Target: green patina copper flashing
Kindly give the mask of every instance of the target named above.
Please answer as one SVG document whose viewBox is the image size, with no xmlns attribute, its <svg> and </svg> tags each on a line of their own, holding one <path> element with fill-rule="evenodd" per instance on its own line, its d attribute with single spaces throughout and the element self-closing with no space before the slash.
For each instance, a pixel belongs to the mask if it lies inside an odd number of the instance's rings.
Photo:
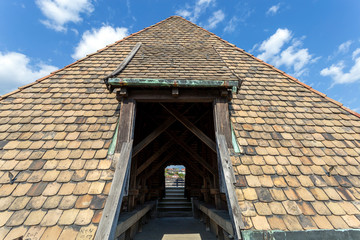
<svg viewBox="0 0 360 240">
<path fill-rule="evenodd" d="M 235 153 L 240 153 L 240 149 L 236 138 L 235 133 L 233 128 L 232 123 L 230 123 L 231 127 L 232 141 L 233 148 Z"/>
<path fill-rule="evenodd" d="M 331 229 L 329 230 L 316 230 L 294 231 L 266 230 L 265 231 L 257 230 L 245 230 L 241 231 L 242 237 L 243 240 L 276 240 L 317 240 L 321 239 L 334 240 L 360 240 L 360 229 Z"/>
<path fill-rule="evenodd" d="M 117 78 L 109 78 L 108 83 L 113 86 L 119 86 L 121 87 L 125 86 L 140 87 L 182 87 L 186 88 L 197 87 L 209 87 L 213 88 L 222 87 L 230 87 L 236 91 L 239 84 L 239 80 L 229 81 L 224 81 L 202 80 L 181 80 L 159 79 L 139 79 L 121 78 L 123 79 Z"/>
<path fill-rule="evenodd" d="M 119 126 L 119 122 L 118 120 L 116 127 L 111 143 L 108 150 L 108 155 L 113 155 L 115 151 L 117 137 L 118 133 Z"/>
</svg>

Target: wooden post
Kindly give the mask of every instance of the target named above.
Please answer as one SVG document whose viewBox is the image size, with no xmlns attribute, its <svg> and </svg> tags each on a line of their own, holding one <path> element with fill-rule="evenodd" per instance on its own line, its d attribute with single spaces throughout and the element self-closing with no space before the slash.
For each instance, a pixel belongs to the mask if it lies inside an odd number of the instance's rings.
<svg viewBox="0 0 360 240">
<path fill-rule="evenodd" d="M 214 112 L 213 110 L 214 115 L 215 133 L 217 133 L 221 134 L 225 136 L 227 145 L 228 147 L 232 147 L 231 129 L 230 125 L 228 108 L 228 104 L 226 99 L 224 98 L 218 98 L 214 100 Z M 220 192 L 225 193 L 226 190 L 223 182 L 223 178 L 221 168 L 222 167 L 220 162 L 219 160 L 217 161 L 219 177 L 217 179 L 219 184 Z"/>
<path fill-rule="evenodd" d="M 222 228 L 218 225 L 217 226 L 217 236 L 218 240 L 224 240 L 224 233 Z"/>
<path fill-rule="evenodd" d="M 229 168 L 229 163 L 231 161 L 225 138 L 225 136 L 220 134 L 216 134 L 217 144 L 219 159 L 221 163 L 222 167 L 221 169 L 223 178 L 223 182 L 226 189 L 226 195 L 229 214 L 231 219 L 234 230 L 234 236 L 235 240 L 241 239 L 240 229 L 244 229 L 244 224 L 241 217 L 241 211 L 239 206 L 237 197 L 235 193 L 234 181 L 232 176 L 233 172 L 232 166 Z"/>
<path fill-rule="evenodd" d="M 130 175 L 130 187 L 129 196 L 128 201 L 129 199 L 128 206 L 128 211 L 132 211 L 135 208 L 136 204 L 136 193 L 138 192 L 136 188 L 136 177 L 137 161 L 132 161 L 132 163 Z"/>
<path fill-rule="evenodd" d="M 95 240 L 114 239 L 115 232 L 117 224 L 117 220 L 119 216 L 125 185 L 126 174 L 128 173 L 128 168 L 130 167 L 132 143 L 132 139 L 129 143 L 124 143 L 120 153 L 115 153 L 114 158 L 118 161 L 115 172 L 110 191 L 104 208 L 102 217 L 99 224 L 95 238 Z"/>
<path fill-rule="evenodd" d="M 204 216 L 205 214 L 205 219 L 206 231 L 210 231 L 210 220 L 209 215 L 208 217 L 205 213 Z"/>
<path fill-rule="evenodd" d="M 130 99 L 128 100 L 123 100 L 121 106 L 119 117 L 119 123 L 118 136 L 115 149 L 115 153 L 113 159 L 113 166 L 115 167 L 115 171 L 110 190 L 103 212 L 96 234 L 95 240 L 114 239 L 114 237 L 122 203 L 123 197 L 126 191 L 130 173 L 131 161 L 131 154 L 133 145 L 133 141 L 135 120 L 135 101 Z"/>
<path fill-rule="evenodd" d="M 231 161 L 229 153 L 229 148 L 232 149 L 231 129 L 230 124 L 228 107 L 228 103 L 226 99 L 222 98 L 217 98 L 214 102 L 214 119 L 215 129 L 219 171 L 220 191 L 226 194 L 228 209 L 231 221 L 233 226 L 234 232 L 234 236 L 235 240 L 241 239 L 241 235 L 240 230 L 244 228 L 244 224 L 241 217 L 241 213 L 237 197 L 235 194 L 235 187 L 234 189 L 235 178 Z"/>
</svg>

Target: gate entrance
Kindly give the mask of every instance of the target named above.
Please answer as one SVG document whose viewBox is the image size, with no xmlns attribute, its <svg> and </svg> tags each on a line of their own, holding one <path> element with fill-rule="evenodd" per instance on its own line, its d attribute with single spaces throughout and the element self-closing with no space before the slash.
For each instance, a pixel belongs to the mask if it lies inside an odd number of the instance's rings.
<svg viewBox="0 0 360 240">
<path fill-rule="evenodd" d="M 168 188 L 183 188 L 185 187 L 185 183 L 186 171 L 185 166 L 181 165 L 170 165 L 166 167 L 164 171 L 165 179 L 165 189 Z"/>
<path fill-rule="evenodd" d="M 154 102 L 141 101 L 137 102 L 133 99 L 122 99 L 113 162 L 115 169 L 115 175 L 107 202 L 104 209 L 104 214 L 113 215 L 115 210 L 114 219 L 119 219 L 120 212 L 124 214 L 139 211 L 146 215 L 154 207 L 159 211 L 154 216 L 193 216 L 195 206 L 207 214 L 209 210 L 200 207 L 200 202 L 213 209 L 222 210 L 229 213 L 233 226 L 237 226 L 235 222 L 239 213 L 238 206 L 233 184 L 235 180 L 229 154 L 229 147 L 232 147 L 227 98 L 216 98 L 212 101 L 188 102 L 170 102 L 166 101 Z M 183 165 L 186 169 L 186 180 L 182 189 L 174 189 L 166 188 L 166 177 L 163 170 L 170 165 Z M 116 228 L 117 234 L 114 229 L 109 230 L 110 234 L 121 235 L 121 217 Z M 206 215 L 206 225 L 210 230 L 212 220 Z M 141 221 L 135 220 L 136 224 L 141 225 Z M 114 200 L 115 208 L 110 202 Z M 215 232 L 222 228 L 216 227 Z M 233 235 L 237 233 L 230 229 Z M 140 219 L 143 219 L 144 215 L 140 215 Z M 176 200 L 173 195 L 178 195 Z M 189 200 L 195 200 L 195 204 Z M 106 223 L 100 222 L 100 226 Z"/>
</svg>

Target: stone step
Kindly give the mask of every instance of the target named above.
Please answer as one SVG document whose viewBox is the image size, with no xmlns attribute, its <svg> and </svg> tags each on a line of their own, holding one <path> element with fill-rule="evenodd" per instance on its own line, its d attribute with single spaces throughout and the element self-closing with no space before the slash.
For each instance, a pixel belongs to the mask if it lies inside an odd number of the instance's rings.
<svg viewBox="0 0 360 240">
<path fill-rule="evenodd" d="M 171 205 L 176 204 L 184 204 L 188 205 L 190 204 L 191 206 L 191 202 L 190 202 L 186 200 L 174 199 L 174 201 L 173 201 L 170 199 L 166 199 L 166 201 L 161 200 L 160 202 L 159 200 L 159 204 L 165 205 L 167 204 Z"/>
<path fill-rule="evenodd" d="M 189 202 L 187 198 L 179 198 L 175 197 L 175 198 L 170 197 L 166 197 L 159 201 L 160 202 Z"/>
<path fill-rule="evenodd" d="M 158 206 L 158 210 L 164 211 L 169 210 L 177 211 L 186 210 L 192 209 L 191 204 L 190 206 L 180 205 L 181 206 L 174 205 L 168 206 L 170 205 L 161 205 L 163 206 Z"/>
<path fill-rule="evenodd" d="M 190 207 L 191 209 L 192 205 L 191 202 L 159 202 L 158 205 L 158 207 L 167 206 L 171 207 L 172 206 L 179 206 Z"/>
<path fill-rule="evenodd" d="M 192 217 L 193 215 L 192 211 L 181 211 L 183 212 L 178 211 L 174 212 L 168 211 L 164 212 L 158 212 L 158 217 Z"/>
<path fill-rule="evenodd" d="M 166 192 L 180 192 L 184 193 L 186 191 L 182 188 L 177 188 L 179 189 L 174 188 L 170 189 L 166 188 L 165 191 Z"/>
<path fill-rule="evenodd" d="M 167 192 L 166 191 L 165 196 L 172 196 L 176 195 L 176 196 L 180 195 L 180 196 L 184 197 L 184 192 Z"/>
<path fill-rule="evenodd" d="M 165 197 L 158 202 L 158 216 L 161 217 L 185 217 L 192 216 L 192 205 L 191 203 L 188 199 L 184 197 L 184 187 L 166 187 L 165 190 Z"/>
</svg>

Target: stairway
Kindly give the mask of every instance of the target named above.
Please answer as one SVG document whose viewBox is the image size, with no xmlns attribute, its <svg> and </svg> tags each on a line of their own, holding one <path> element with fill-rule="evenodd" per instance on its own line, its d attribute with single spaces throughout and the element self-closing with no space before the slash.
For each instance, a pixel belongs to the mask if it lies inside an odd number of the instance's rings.
<svg viewBox="0 0 360 240">
<path fill-rule="evenodd" d="M 158 217 L 189 217 L 193 216 L 192 209 L 192 205 L 190 201 L 188 201 L 188 199 L 184 197 L 184 188 L 182 187 L 168 187 L 166 188 L 165 189 L 165 197 L 161 200 L 158 203 L 158 208 L 157 206 L 158 213 Z"/>
</svg>

